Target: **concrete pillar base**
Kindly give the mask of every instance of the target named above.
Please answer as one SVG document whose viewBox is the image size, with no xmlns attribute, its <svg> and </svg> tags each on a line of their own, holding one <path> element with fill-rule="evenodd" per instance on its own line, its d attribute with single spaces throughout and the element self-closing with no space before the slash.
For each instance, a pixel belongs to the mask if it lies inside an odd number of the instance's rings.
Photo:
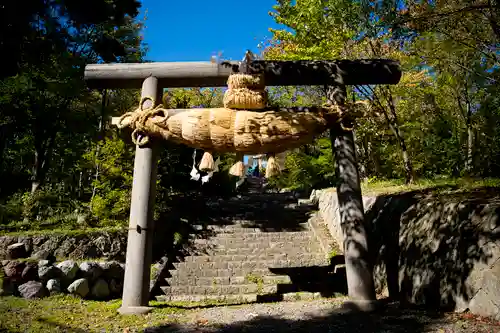
<svg viewBox="0 0 500 333">
<path fill-rule="evenodd" d="M 341 308 L 344 310 L 358 312 L 373 312 L 378 310 L 382 308 L 384 303 L 379 300 L 347 300 L 342 304 Z"/>
<path fill-rule="evenodd" d="M 118 310 L 119 313 L 123 315 L 143 315 L 148 313 L 152 311 L 153 309 L 152 307 L 142 306 L 129 306 L 127 307 L 120 307 Z"/>
</svg>

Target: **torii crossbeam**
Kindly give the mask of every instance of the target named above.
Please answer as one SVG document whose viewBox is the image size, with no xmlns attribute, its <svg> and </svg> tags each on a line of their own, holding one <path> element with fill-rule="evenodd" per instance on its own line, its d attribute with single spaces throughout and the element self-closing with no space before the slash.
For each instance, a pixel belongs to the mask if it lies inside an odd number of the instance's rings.
<svg viewBox="0 0 500 333">
<path fill-rule="evenodd" d="M 87 65 L 85 69 L 85 79 L 90 88 L 142 88 L 142 97 L 157 97 L 155 101 L 161 101 L 162 88 L 177 87 L 224 87 L 230 74 L 239 71 L 244 67 L 247 74 L 264 74 L 266 86 L 312 85 L 330 86 L 328 99 L 345 111 L 346 85 L 397 84 L 402 76 L 398 61 L 383 59 L 368 59 L 362 60 L 307 61 L 276 61 L 254 60 L 245 62 L 227 61 L 219 63 L 207 62 L 166 62 L 130 64 L 97 64 Z M 341 222 L 344 235 L 344 251 L 348 289 L 350 300 L 359 309 L 370 310 L 374 308 L 376 299 L 374 288 L 372 268 L 368 258 L 367 237 L 364 225 L 364 214 L 352 132 L 345 129 L 350 126 L 340 126 L 330 131 L 335 155 L 336 172 L 338 179 L 337 189 Z M 153 228 L 152 214 L 154 205 L 157 156 L 154 144 L 136 148 L 126 262 L 124 288 L 120 313 L 125 314 L 148 313 L 150 272 Z M 151 107 L 156 105 L 143 105 Z"/>
</svg>

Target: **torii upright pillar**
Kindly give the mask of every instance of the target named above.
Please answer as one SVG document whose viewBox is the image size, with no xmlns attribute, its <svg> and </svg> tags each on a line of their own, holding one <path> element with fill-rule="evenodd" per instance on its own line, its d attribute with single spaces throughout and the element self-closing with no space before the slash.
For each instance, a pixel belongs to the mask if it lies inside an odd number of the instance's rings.
<svg viewBox="0 0 500 333">
<path fill-rule="evenodd" d="M 152 309 L 148 307 L 149 299 L 150 267 L 152 260 L 152 253 L 153 217 L 156 188 L 158 154 L 157 147 L 154 147 L 154 141 L 143 147 L 136 146 L 133 179 L 127 247 L 122 305 L 118 311 L 122 314 L 144 314 Z M 155 106 L 154 104 L 161 100 L 157 77 L 150 76 L 144 80 L 141 95 L 143 102 L 142 107 L 146 109 Z"/>
<path fill-rule="evenodd" d="M 378 304 L 376 299 L 373 276 L 373 272 L 368 253 L 367 233 L 365 227 L 364 210 L 356 158 L 354 136 L 352 130 L 344 129 L 353 127 L 348 116 L 342 120 L 342 124 L 337 124 L 335 128 L 331 128 L 330 135 L 334 156 L 335 170 L 337 178 L 337 193 L 341 226 L 344 239 L 343 247 L 344 253 L 349 300 L 344 305 L 354 310 L 365 311 L 374 311 Z M 330 103 L 335 103 L 342 113 L 349 114 L 345 104 L 346 96 L 346 89 L 340 76 L 338 84 L 328 89 Z"/>
</svg>

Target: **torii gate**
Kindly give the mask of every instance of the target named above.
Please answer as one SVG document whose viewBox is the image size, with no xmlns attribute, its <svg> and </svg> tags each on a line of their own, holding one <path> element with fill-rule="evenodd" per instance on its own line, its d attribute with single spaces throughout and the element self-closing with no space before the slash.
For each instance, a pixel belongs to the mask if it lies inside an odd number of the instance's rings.
<svg viewBox="0 0 500 333">
<path fill-rule="evenodd" d="M 90 88 L 109 89 L 142 87 L 142 98 L 152 97 L 159 102 L 163 88 L 182 87 L 224 87 L 230 74 L 243 70 L 250 74 L 263 74 L 267 86 L 314 85 L 330 86 L 328 99 L 337 105 L 341 111 L 347 110 L 345 85 L 397 84 L 402 76 L 398 62 L 384 59 L 367 60 L 305 61 L 276 61 L 254 60 L 242 62 L 230 61 L 220 63 L 204 62 L 174 62 L 115 64 L 94 64 L 86 66 L 84 78 Z M 353 133 L 349 129 L 351 120 L 344 118 L 341 122 L 329 130 L 334 151 L 335 166 L 338 179 L 337 190 L 342 230 L 344 235 L 344 249 L 349 301 L 359 309 L 369 311 L 375 308 L 376 302 L 372 269 L 368 255 L 367 236 L 364 224 L 364 214 L 359 177 L 357 169 Z M 153 144 L 137 147 L 135 157 L 123 296 L 119 312 L 123 314 L 138 314 L 150 312 L 149 301 L 150 266 L 152 261 L 152 246 L 153 226 L 152 215 L 155 198 L 155 185 L 157 170 L 157 150 Z M 154 107 L 151 100 L 145 100 L 144 107 Z"/>
</svg>

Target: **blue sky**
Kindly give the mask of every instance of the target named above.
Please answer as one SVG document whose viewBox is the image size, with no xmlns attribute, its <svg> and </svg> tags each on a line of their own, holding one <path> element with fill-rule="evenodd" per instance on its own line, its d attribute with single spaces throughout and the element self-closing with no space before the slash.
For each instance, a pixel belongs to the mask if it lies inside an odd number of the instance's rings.
<svg viewBox="0 0 500 333">
<path fill-rule="evenodd" d="M 142 20 L 147 9 L 146 28 L 144 32 L 144 39 L 148 45 L 149 51 L 146 58 L 152 61 L 209 61 L 211 56 L 221 52 L 224 59 L 241 60 L 247 48 L 258 54 L 257 44 L 272 36 L 268 29 L 279 27 L 268 13 L 272 10 L 272 6 L 276 4 L 276 0 L 255 0 L 251 1 L 231 0 L 208 1 L 202 0 L 183 1 L 179 0 L 143 0 L 140 16 Z"/>
</svg>

